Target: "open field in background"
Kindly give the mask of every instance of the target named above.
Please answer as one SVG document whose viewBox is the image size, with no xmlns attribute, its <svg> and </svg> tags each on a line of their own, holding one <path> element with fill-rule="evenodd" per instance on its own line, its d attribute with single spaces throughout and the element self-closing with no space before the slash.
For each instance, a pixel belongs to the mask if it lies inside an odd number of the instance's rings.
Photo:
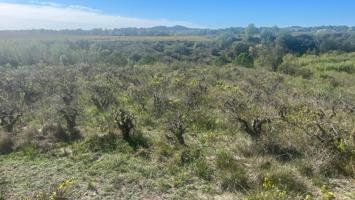
<svg viewBox="0 0 355 200">
<path fill-rule="evenodd" d="M 213 38 L 206 36 L 187 36 L 189 35 L 183 36 L 104 36 L 96 35 L 98 36 L 92 35 L 89 36 L 85 35 L 54 35 L 40 34 L 36 35 L 30 34 L 5 34 L 0 32 L 0 40 L 42 40 L 46 41 L 57 40 L 64 40 L 75 41 L 79 40 L 94 41 L 138 41 L 136 42 L 144 41 L 150 42 L 163 41 L 212 41 Z"/>
<path fill-rule="evenodd" d="M 103 41 L 195 41 L 199 42 L 200 41 L 212 41 L 212 38 L 205 36 L 85 36 L 81 38 L 79 38 L 84 40 Z"/>
</svg>

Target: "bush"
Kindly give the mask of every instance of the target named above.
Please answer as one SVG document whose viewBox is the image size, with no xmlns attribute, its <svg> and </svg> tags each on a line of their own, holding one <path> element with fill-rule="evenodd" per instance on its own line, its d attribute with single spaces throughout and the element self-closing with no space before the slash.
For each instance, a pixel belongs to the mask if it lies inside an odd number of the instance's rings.
<svg viewBox="0 0 355 200">
<path fill-rule="evenodd" d="M 121 141 L 117 135 L 113 133 L 112 133 L 107 134 L 102 136 L 96 135 L 90 137 L 84 141 L 80 148 L 82 148 L 81 150 L 84 152 L 90 151 L 93 152 L 112 153 L 118 150 L 126 151 L 130 151 L 129 148 L 131 148 L 127 145 L 121 142 Z"/>
<path fill-rule="evenodd" d="M 298 161 L 297 165 L 298 171 L 299 171 L 301 175 L 308 177 L 313 177 L 314 175 L 314 168 L 311 163 L 307 160 L 300 160 L 302 161 Z"/>
<path fill-rule="evenodd" d="M 214 64 L 218 66 L 222 66 L 228 64 L 226 63 L 230 63 L 229 62 L 225 55 L 222 55 L 218 57 L 214 60 Z"/>
<path fill-rule="evenodd" d="M 256 144 L 254 149 L 259 153 L 269 155 L 274 155 L 276 159 L 280 161 L 287 162 L 297 158 L 299 158 L 303 156 L 301 152 L 294 146 L 282 142 L 282 139 L 277 139 L 280 141 L 275 141 L 273 140 L 278 140 L 268 135 L 267 137 L 271 137 L 260 141 L 260 142 Z"/>
<path fill-rule="evenodd" d="M 100 112 L 108 111 L 107 110 L 108 108 L 116 103 L 116 100 L 113 91 L 112 86 L 106 83 L 97 82 L 97 83 L 92 84 L 91 88 L 90 86 L 91 94 L 90 98 L 92 102 Z"/>
<path fill-rule="evenodd" d="M 6 133 L 0 132 L 0 154 L 7 154 L 11 152 L 14 144 L 11 137 Z"/>
<path fill-rule="evenodd" d="M 121 132 L 124 140 L 130 144 L 132 143 L 132 140 L 131 135 L 135 127 L 134 120 L 133 116 L 128 112 L 122 109 L 118 109 L 114 114 L 114 119 L 117 126 Z"/>
<path fill-rule="evenodd" d="M 175 148 L 173 146 L 166 144 L 168 143 L 162 142 L 157 142 L 159 143 L 155 144 L 155 150 L 157 158 L 160 161 L 165 161 L 169 159 L 175 152 Z"/>
<path fill-rule="evenodd" d="M 149 146 L 149 142 L 148 138 L 144 137 L 143 133 L 142 132 L 138 130 L 134 130 L 134 131 L 131 135 L 131 141 L 130 145 L 135 149 L 138 149 L 138 147 L 148 148 Z"/>
<path fill-rule="evenodd" d="M 118 109 L 114 114 L 114 120 L 122 135 L 124 140 L 132 147 L 136 149 L 140 146 L 145 148 L 149 146 L 147 138 L 145 138 L 141 132 L 135 128 L 135 120 L 133 116 L 127 111 L 123 109 Z"/>
<path fill-rule="evenodd" d="M 156 60 L 156 58 L 150 55 L 145 55 L 141 57 L 139 61 L 139 64 L 144 65 L 149 65 L 154 64 L 154 63 Z"/>
<path fill-rule="evenodd" d="M 184 149 L 181 153 L 181 163 L 184 164 L 188 164 L 193 162 L 197 160 L 201 157 L 201 150 L 197 148 L 188 148 Z"/>
<path fill-rule="evenodd" d="M 336 155 L 329 155 L 321 161 L 318 161 L 317 172 L 321 175 L 329 178 L 332 177 L 336 177 L 340 175 L 346 175 L 350 176 L 354 174 L 353 167 L 354 166 L 353 162 L 351 158 L 349 160 L 345 160 L 338 155 L 334 154 Z"/>
<path fill-rule="evenodd" d="M 194 166 L 194 170 L 197 176 L 203 179 L 208 181 L 212 180 L 213 176 L 213 171 L 211 167 L 209 165 L 205 159 L 200 159 L 198 160 L 197 160 Z"/>
<path fill-rule="evenodd" d="M 247 191 L 250 187 L 248 181 L 248 177 L 244 169 L 240 168 L 239 168 L 234 171 L 223 172 L 221 176 L 221 186 L 223 191 L 235 192 L 239 191 L 243 192 L 247 192 Z"/>
<path fill-rule="evenodd" d="M 270 186 L 266 186 L 269 187 L 275 187 L 279 189 L 296 193 L 301 194 L 307 193 L 308 191 L 307 185 L 305 183 L 298 175 L 296 175 L 294 171 L 285 167 L 281 167 L 277 168 L 272 168 L 270 169 L 268 174 L 263 178 L 263 184 L 265 188 L 265 180 L 268 180 Z"/>
<path fill-rule="evenodd" d="M 166 135 L 169 140 L 171 138 L 172 142 L 173 141 L 176 139 L 179 144 L 184 146 L 186 145 L 185 140 L 183 136 L 184 136 L 186 130 L 186 126 L 184 122 L 183 116 L 181 114 L 174 119 L 169 122 L 167 126 L 167 130 L 174 135 L 175 139 L 170 137 L 168 136 L 170 135 Z"/>
<path fill-rule="evenodd" d="M 350 62 L 351 61 L 347 62 L 336 63 L 332 65 L 329 65 L 325 67 L 327 71 L 328 70 L 332 70 L 340 72 L 345 72 L 350 74 L 355 73 L 355 64 Z"/>
<path fill-rule="evenodd" d="M 5 131 L 10 132 L 14 132 L 14 129 L 16 124 L 22 116 L 22 112 L 20 110 L 17 106 L 18 105 L 13 105 L 9 103 L 7 106 L 6 103 L 1 102 L 0 109 L 0 126 L 4 128 Z"/>
<path fill-rule="evenodd" d="M 120 67 L 123 67 L 127 65 L 128 63 L 128 61 L 126 57 L 120 53 L 118 52 L 114 52 L 109 56 L 108 61 L 110 63 L 116 65 Z"/>
<path fill-rule="evenodd" d="M 248 176 L 245 169 L 244 169 L 242 165 L 237 162 L 230 154 L 224 151 L 222 151 L 217 154 L 217 169 L 219 170 L 219 174 L 221 179 L 221 184 L 222 190 L 227 191 L 233 192 L 240 191 L 245 192 L 250 188 Z"/>
<path fill-rule="evenodd" d="M 60 112 L 63 116 L 67 123 L 67 127 L 65 131 L 67 132 L 66 134 L 67 136 L 65 141 L 73 141 L 77 140 L 81 138 L 80 130 L 76 128 L 76 119 L 78 115 L 78 111 L 76 108 L 72 108 L 71 105 L 60 110 Z"/>
<path fill-rule="evenodd" d="M 313 72 L 309 69 L 299 66 L 288 65 L 286 64 L 282 64 L 279 68 L 279 69 L 282 73 L 294 76 L 300 76 L 305 79 L 308 79 L 312 77 L 313 76 Z"/>
<path fill-rule="evenodd" d="M 80 129 L 76 128 L 71 129 L 73 130 L 67 130 L 68 133 L 67 133 L 69 136 L 69 141 L 74 141 L 82 139 L 83 137 L 80 131 Z"/>
<path fill-rule="evenodd" d="M 228 153 L 224 151 L 220 151 L 217 155 L 217 158 L 216 162 L 217 168 L 221 170 L 225 170 L 234 168 L 237 164 L 235 159 Z"/>
<path fill-rule="evenodd" d="M 16 136 L 15 149 L 20 149 L 24 147 L 32 144 L 35 140 L 35 139 L 39 139 L 38 137 L 40 134 L 37 129 L 33 128 L 27 128 L 27 127 L 23 130 L 24 131 Z"/>
<path fill-rule="evenodd" d="M 43 126 L 42 132 L 43 136 L 51 138 L 58 141 L 64 142 L 68 142 L 69 140 L 69 136 L 68 134 L 63 127 L 59 124 L 54 123 L 50 123 Z"/>
<path fill-rule="evenodd" d="M 242 53 L 240 54 L 235 58 L 234 62 L 237 64 L 247 67 L 253 67 L 254 63 L 254 60 L 252 56 L 247 53 Z"/>
</svg>

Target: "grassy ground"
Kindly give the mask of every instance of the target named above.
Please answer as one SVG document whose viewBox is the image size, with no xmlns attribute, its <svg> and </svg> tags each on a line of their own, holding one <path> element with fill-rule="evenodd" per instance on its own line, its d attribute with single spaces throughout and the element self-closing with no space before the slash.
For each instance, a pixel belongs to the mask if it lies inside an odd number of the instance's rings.
<svg viewBox="0 0 355 200">
<path fill-rule="evenodd" d="M 40 193 L 49 194 L 63 182 L 67 180 L 73 180 L 73 185 L 70 186 L 67 196 L 71 199 L 172 199 L 209 197 L 213 194 L 204 193 L 214 190 L 215 186 L 198 178 L 194 172 L 188 167 L 178 166 L 160 162 L 145 155 L 118 153 L 106 154 L 84 153 L 86 154 L 60 156 L 58 157 L 36 156 L 32 158 L 26 156 L 13 154 L 1 157 L 1 175 L 3 189 L 6 193 L 4 199 L 35 199 Z"/>
<path fill-rule="evenodd" d="M 41 194 L 49 195 L 56 191 L 62 191 L 64 197 L 71 199 L 242 199 L 254 192 L 249 191 L 248 193 L 222 191 L 219 184 L 206 180 L 201 179 L 196 173 L 195 169 L 190 166 L 185 167 L 158 161 L 153 158 L 147 158 L 147 155 L 134 154 L 119 153 L 101 154 L 89 153 L 78 155 L 62 155 L 59 150 L 57 155 L 37 155 L 34 157 L 27 155 L 12 154 L 0 157 L 0 166 L 1 190 L 3 193 L 2 199 L 41 199 Z M 331 179 L 329 184 L 334 195 L 338 199 L 350 200 L 354 198 L 354 179 Z M 325 199 L 321 192 L 317 187 L 313 187 L 310 181 L 306 181 L 315 196 Z M 264 158 L 257 158 L 254 162 L 239 160 L 249 165 L 257 165 L 265 161 Z M 61 184 L 69 180 L 73 182 L 64 188 L 59 189 Z M 300 196 L 296 199 L 302 199 Z"/>
</svg>

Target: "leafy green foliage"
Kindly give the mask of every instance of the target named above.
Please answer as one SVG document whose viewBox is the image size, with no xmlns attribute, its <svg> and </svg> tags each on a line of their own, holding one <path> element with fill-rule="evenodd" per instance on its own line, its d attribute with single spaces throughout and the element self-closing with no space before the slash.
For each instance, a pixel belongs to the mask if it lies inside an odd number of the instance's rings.
<svg viewBox="0 0 355 200">
<path fill-rule="evenodd" d="M 251 56 L 247 53 L 240 53 L 236 58 L 234 62 L 237 64 L 248 67 L 252 67 L 254 63 L 253 57 Z"/>
</svg>

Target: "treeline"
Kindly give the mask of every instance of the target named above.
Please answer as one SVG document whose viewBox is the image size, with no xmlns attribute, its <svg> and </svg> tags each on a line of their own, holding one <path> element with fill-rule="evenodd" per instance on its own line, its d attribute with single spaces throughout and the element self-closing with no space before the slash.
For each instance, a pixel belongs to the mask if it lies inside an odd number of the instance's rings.
<svg viewBox="0 0 355 200">
<path fill-rule="evenodd" d="M 355 52 L 355 34 L 350 28 L 342 27 L 326 27 L 307 29 L 282 29 L 276 27 L 268 28 L 257 28 L 253 24 L 245 28 L 217 29 L 212 41 L 189 41 L 185 40 L 159 41 L 99 41 L 83 39 L 63 40 L 20 40 L 12 39 L 0 41 L 0 66 L 16 67 L 23 65 L 32 65 L 40 63 L 51 65 L 71 65 L 80 63 L 95 64 L 106 64 L 122 66 L 132 65 L 149 65 L 160 63 L 172 65 L 176 63 L 185 63 L 204 64 L 222 66 L 230 63 L 247 67 L 261 66 L 277 71 L 282 63 L 285 55 L 290 54 L 297 56 L 308 54 L 316 55 L 333 51 L 348 52 Z M 135 35 L 129 31 L 143 30 L 142 35 L 148 34 L 153 35 L 159 30 L 164 30 L 176 34 L 184 32 L 191 34 L 195 30 L 201 31 L 206 29 L 189 29 L 184 27 L 167 28 L 163 26 L 150 29 L 117 29 L 121 31 L 127 31 L 127 35 Z M 49 31 L 43 30 L 44 33 L 66 33 L 66 31 Z M 106 34 L 104 30 L 97 30 L 96 35 Z M 95 30 L 89 31 L 77 30 L 83 33 L 94 33 Z M 29 34 L 41 33 L 41 30 L 28 32 Z M 72 30 L 67 32 L 73 34 L 77 32 Z"/>
<path fill-rule="evenodd" d="M 234 27 L 222 29 L 193 28 L 184 27 L 184 26 L 177 25 L 177 26 L 168 27 L 166 26 L 160 26 L 149 28 L 133 28 L 135 27 L 125 28 L 105 29 L 99 28 L 88 30 L 79 29 L 49 30 L 44 29 L 32 30 L 8 31 L 0 31 L 0 35 L 29 35 L 38 34 L 61 35 L 89 35 L 120 36 L 160 36 L 183 35 L 216 35 L 221 34 L 225 32 L 231 32 L 235 34 L 243 34 L 247 28 L 243 27 Z M 276 27 L 255 27 L 256 32 L 260 32 L 278 29 L 278 30 L 287 31 L 295 33 L 330 33 L 351 32 L 355 32 L 355 27 L 341 26 L 325 26 L 307 27 L 293 26 L 284 28 L 280 28 Z"/>
<path fill-rule="evenodd" d="M 128 42 L 116 41 L 104 42 L 86 41 L 32 41 L 28 42 L 18 41 L 0 41 L 0 66 L 12 67 L 16 67 L 24 65 L 32 65 L 41 63 L 47 65 L 70 65 L 82 63 L 91 64 L 100 64 L 122 66 L 141 64 L 142 65 L 150 65 L 156 63 L 171 63 L 183 61 L 205 63 L 210 62 L 211 57 L 209 53 L 212 48 L 212 44 L 200 42 L 191 42 L 187 41 L 173 42 L 166 41 L 150 42 Z"/>
<path fill-rule="evenodd" d="M 322 31 L 310 33 L 293 32 L 277 28 L 278 27 L 266 28 L 261 31 L 253 25 L 250 25 L 244 29 L 244 34 L 237 34 L 234 32 L 225 32 L 218 37 L 217 42 L 212 51 L 212 55 L 217 56 L 216 63 L 218 65 L 223 65 L 229 63 L 233 63 L 251 67 L 255 65 L 266 66 L 271 67 L 273 71 L 276 71 L 278 67 L 283 61 L 283 57 L 287 54 L 292 54 L 298 56 L 305 54 L 312 54 L 319 55 L 319 54 L 333 51 L 350 52 L 355 51 L 355 34 L 352 32 L 322 32 Z"/>
<path fill-rule="evenodd" d="M 193 28 L 189 28 L 182 26 L 175 26 L 171 27 L 161 26 L 149 28 L 135 28 L 133 27 L 129 28 L 125 28 L 105 29 L 99 28 L 88 30 L 79 29 L 71 30 L 73 29 L 63 30 L 48 30 L 44 29 L 34 30 L 7 31 L 0 31 L 0 35 L 7 35 L 11 34 L 20 35 L 29 35 L 33 34 L 40 35 L 83 35 L 108 36 L 160 36 L 183 35 L 212 35 L 218 33 L 218 30 L 206 29 Z"/>
</svg>

